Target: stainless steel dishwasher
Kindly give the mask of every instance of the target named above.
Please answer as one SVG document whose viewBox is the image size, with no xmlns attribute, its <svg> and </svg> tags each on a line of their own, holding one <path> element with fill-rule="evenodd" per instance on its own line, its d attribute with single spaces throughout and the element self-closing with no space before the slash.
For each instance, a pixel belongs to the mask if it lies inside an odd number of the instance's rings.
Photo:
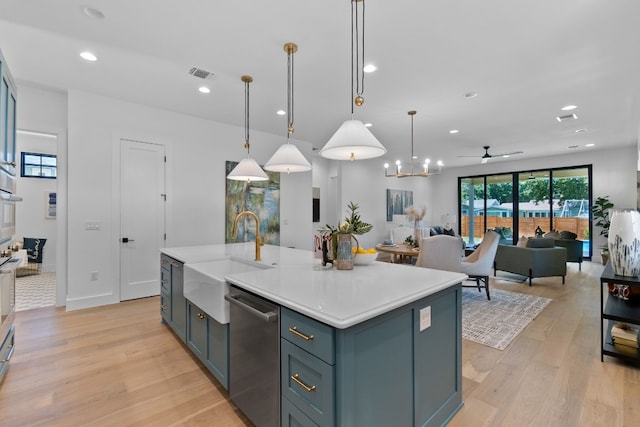
<svg viewBox="0 0 640 427">
<path fill-rule="evenodd" d="M 230 286 L 229 294 L 224 297 L 230 304 L 230 385 L 229 390 L 231 399 L 257 427 L 280 427 L 280 355 L 279 306 L 269 301 L 234 286 Z"/>
</svg>

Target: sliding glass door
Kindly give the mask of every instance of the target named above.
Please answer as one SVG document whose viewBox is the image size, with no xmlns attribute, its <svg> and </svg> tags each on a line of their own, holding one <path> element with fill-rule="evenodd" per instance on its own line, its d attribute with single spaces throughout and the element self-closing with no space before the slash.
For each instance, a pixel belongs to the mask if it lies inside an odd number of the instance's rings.
<svg viewBox="0 0 640 427">
<path fill-rule="evenodd" d="M 569 232 L 564 234 L 575 234 L 577 239 L 583 241 L 583 257 L 591 258 L 591 211 L 591 165 L 574 167 L 527 171 L 459 178 L 459 190 L 460 234 L 468 245 L 476 245 L 481 241 L 486 230 L 492 229 L 501 233 L 501 244 L 515 243 L 520 236 L 531 237 L 536 236 L 536 231 L 546 233 L 550 231 Z"/>
<path fill-rule="evenodd" d="M 558 208 L 554 210 L 553 221 L 553 229 L 557 231 L 568 231 L 576 235 L 576 238 L 585 242 L 583 245 L 583 257 L 590 257 L 590 252 L 589 242 L 590 238 L 590 205 L 589 182 L 589 169 L 585 167 L 583 168 L 577 168 L 556 170 L 552 171 L 552 182 L 553 200 L 556 201 Z"/>
<path fill-rule="evenodd" d="M 549 171 L 518 172 L 518 236 L 534 237 L 538 228 L 544 233 L 551 231 L 551 220 L 553 205 L 550 199 L 550 184 Z"/>
<path fill-rule="evenodd" d="M 472 246 L 479 243 L 484 235 L 485 227 L 485 206 L 484 195 L 485 191 L 484 184 L 484 177 L 476 177 L 474 178 L 464 178 L 459 181 L 460 207 L 460 235 L 468 246 Z"/>
</svg>

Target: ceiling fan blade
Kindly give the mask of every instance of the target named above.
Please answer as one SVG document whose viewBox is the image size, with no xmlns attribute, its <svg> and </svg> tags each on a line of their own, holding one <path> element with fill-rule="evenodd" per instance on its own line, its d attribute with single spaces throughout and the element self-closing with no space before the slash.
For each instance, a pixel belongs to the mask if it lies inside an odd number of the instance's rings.
<svg viewBox="0 0 640 427">
<path fill-rule="evenodd" d="M 483 156 L 475 155 L 458 155 L 457 157 L 461 158 L 464 157 L 474 157 L 476 158 L 481 157 Z"/>
<path fill-rule="evenodd" d="M 491 157 L 483 157 L 481 161 L 481 164 L 484 164 L 488 162 L 490 158 Z"/>
<path fill-rule="evenodd" d="M 492 157 L 501 157 L 508 156 L 512 155 L 523 154 L 523 151 L 515 151 L 513 152 L 496 154 L 492 154 Z"/>
</svg>

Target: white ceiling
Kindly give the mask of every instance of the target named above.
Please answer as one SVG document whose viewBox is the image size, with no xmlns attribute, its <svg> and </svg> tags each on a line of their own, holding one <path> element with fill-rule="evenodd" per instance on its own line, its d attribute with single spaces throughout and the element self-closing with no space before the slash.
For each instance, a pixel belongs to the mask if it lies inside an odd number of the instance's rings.
<svg viewBox="0 0 640 427">
<path fill-rule="evenodd" d="M 636 0 L 541 0 L 533 2 L 506 0 L 468 0 L 392 1 L 366 0 L 366 62 L 378 65 L 378 71 L 365 75 L 365 106 L 356 109 L 355 118 L 372 124 L 371 130 L 390 152 L 380 161 L 408 160 L 410 152 L 410 121 L 407 111 L 415 108 L 414 137 L 416 155 L 442 159 L 448 167 L 479 163 L 479 158 L 462 158 L 458 155 L 482 155 L 482 145 L 490 145 L 492 153 L 524 151 L 517 159 L 569 153 L 568 146 L 577 145 L 580 150 L 636 145 L 640 121 L 640 24 L 640 3 Z M 244 127 L 244 86 L 239 77 L 248 73 L 255 79 L 251 86 L 251 129 L 286 135 L 286 117 L 275 115 L 276 110 L 286 108 L 286 42 L 297 42 L 299 49 L 295 56 L 295 137 L 321 148 L 343 121 L 350 118 L 350 0 L 215 0 L 0 0 L 0 46 L 17 81 L 63 90 L 74 88 Z M 186 73 L 193 66 L 216 73 L 206 84 L 213 90 L 206 96 L 196 90 L 204 82 Z M 575 103 L 578 120 L 560 123 L 554 117 L 564 114 L 559 108 Z M 81 11 L 87 5 L 104 12 L 104 20 L 91 19 Z M 99 62 L 89 63 L 78 56 L 83 49 L 96 53 Z M 464 94 L 475 90 L 477 98 L 465 99 Z M 460 129 L 459 134 L 449 135 L 449 129 Z M 237 143 L 242 144 L 244 135 L 240 132 Z"/>
</svg>

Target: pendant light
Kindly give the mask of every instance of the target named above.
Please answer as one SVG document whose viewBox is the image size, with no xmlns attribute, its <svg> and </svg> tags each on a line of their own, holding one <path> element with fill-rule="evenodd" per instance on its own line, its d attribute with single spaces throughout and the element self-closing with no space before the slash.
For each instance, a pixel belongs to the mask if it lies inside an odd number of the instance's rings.
<svg viewBox="0 0 640 427">
<path fill-rule="evenodd" d="M 298 48 L 295 43 L 285 43 L 284 48 L 287 55 L 287 142 L 281 146 L 267 162 L 264 167 L 266 170 L 276 172 L 303 172 L 311 170 L 311 165 L 295 145 L 290 142 L 290 138 L 294 131 L 293 120 L 294 122 L 294 62 L 293 57 Z"/>
<path fill-rule="evenodd" d="M 378 157 L 383 155 L 388 151 L 364 125 L 361 121 L 353 119 L 354 105 L 359 106 L 363 105 L 364 81 L 364 0 L 351 0 L 351 55 L 352 59 L 351 70 L 351 97 L 355 94 L 354 101 L 351 107 L 351 119 L 344 122 L 320 151 L 319 154 L 323 157 L 338 160 L 358 160 Z M 357 84 L 354 93 L 354 79 Z M 358 3 L 363 3 L 360 9 Z"/>
<path fill-rule="evenodd" d="M 252 181 L 265 181 L 269 178 L 255 160 L 250 157 L 249 126 L 249 84 L 253 81 L 252 76 L 244 75 L 240 78 L 245 84 L 245 140 L 244 147 L 247 151 L 247 157 L 241 160 L 235 168 L 227 175 L 227 179 L 251 182 Z"/>
<path fill-rule="evenodd" d="M 401 172 L 402 165 L 400 160 L 396 160 L 396 169 L 395 173 L 388 173 L 389 163 L 384 163 L 385 173 L 385 177 L 394 177 L 401 178 L 415 176 L 427 177 L 434 174 L 440 174 L 442 166 L 445 166 L 441 160 L 437 161 L 438 171 L 433 173 L 429 168 L 430 164 L 430 158 L 425 159 L 424 163 L 420 166 L 414 161 L 418 158 L 414 153 L 414 131 L 413 120 L 416 110 L 412 110 L 407 113 L 411 118 L 411 159 L 409 163 L 411 170 L 410 172 Z"/>
</svg>

